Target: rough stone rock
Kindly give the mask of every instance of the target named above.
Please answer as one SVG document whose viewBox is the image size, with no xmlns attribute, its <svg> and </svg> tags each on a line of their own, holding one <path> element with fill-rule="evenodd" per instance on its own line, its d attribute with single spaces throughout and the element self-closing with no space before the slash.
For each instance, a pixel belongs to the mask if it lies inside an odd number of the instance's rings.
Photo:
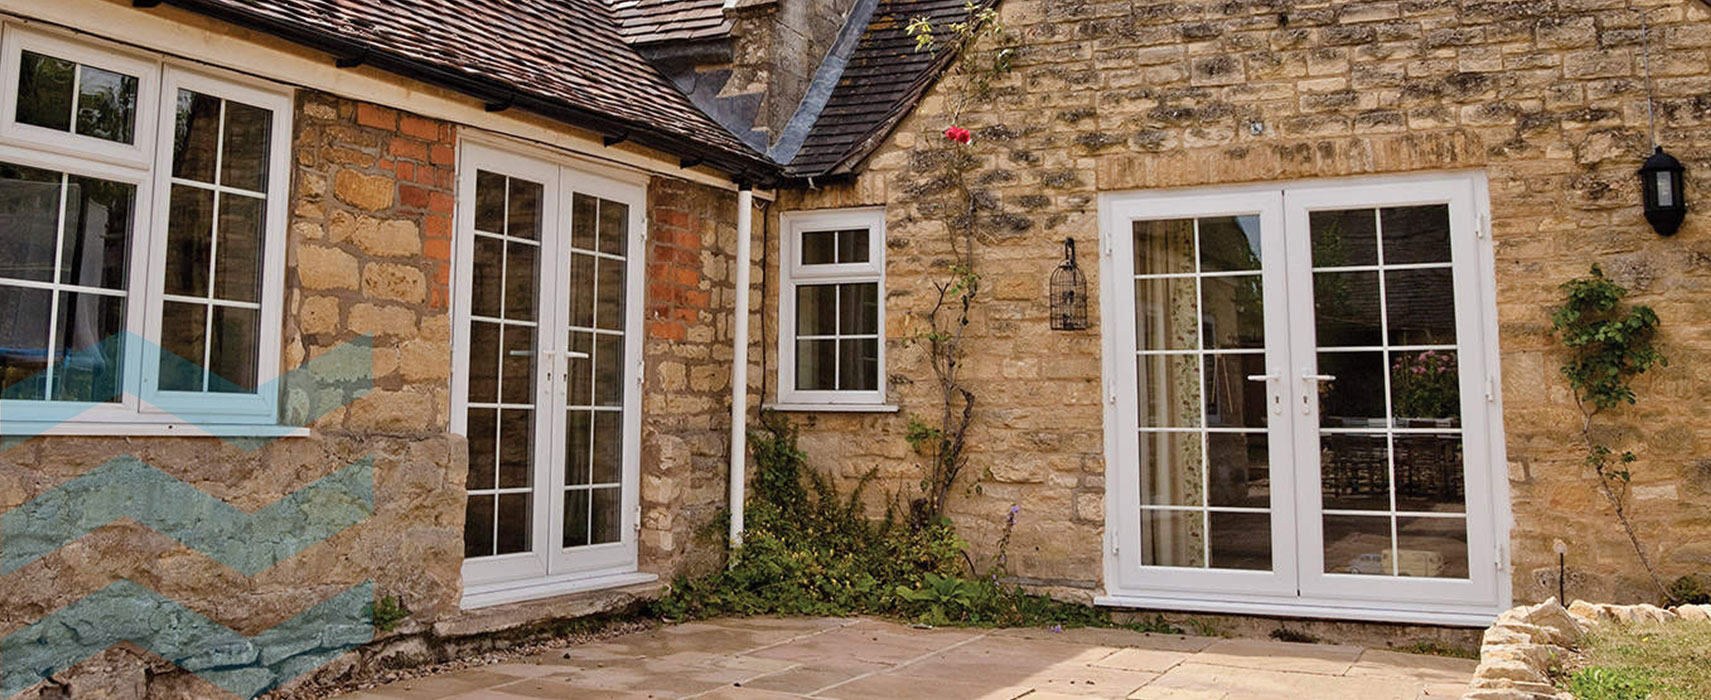
<svg viewBox="0 0 1711 700">
<path fill-rule="evenodd" d="M 1690 605 L 1682 605 L 1675 608 L 1675 612 L 1680 619 L 1690 621 L 1711 621 L 1711 605 Z"/>
<path fill-rule="evenodd" d="M 356 207 L 371 211 L 380 211 L 392 206 L 396 187 L 393 179 L 380 175 L 368 175 L 348 169 L 340 169 L 334 178 L 334 193 L 339 200 Z"/>
</svg>

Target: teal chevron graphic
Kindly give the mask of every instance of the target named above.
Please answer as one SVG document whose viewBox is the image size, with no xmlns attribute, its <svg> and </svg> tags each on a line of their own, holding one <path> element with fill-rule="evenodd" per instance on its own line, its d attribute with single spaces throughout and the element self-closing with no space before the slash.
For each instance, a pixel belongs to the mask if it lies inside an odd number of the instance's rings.
<svg viewBox="0 0 1711 700">
<path fill-rule="evenodd" d="M 127 365 L 153 368 L 145 373 L 182 384 L 188 376 L 199 387 L 205 376 L 208 392 L 161 392 L 145 397 L 150 405 L 180 421 L 251 451 L 289 433 L 373 390 L 372 337 L 362 336 L 329 349 L 299 367 L 249 391 L 135 334 L 124 332 L 63 355 L 48 368 L 14 383 L 0 393 L 0 433 L 14 442 L 33 437 L 124 396 L 135 381 L 126 377 Z M 258 399 L 278 401 L 284 406 L 278 423 L 256 422 L 254 402 Z M 0 347 L 0 354 L 22 352 Z"/>
<path fill-rule="evenodd" d="M 246 637 L 130 580 L 120 580 L 1 639 L 0 658 L 5 662 L 0 674 L 0 696 L 10 697 L 119 642 L 129 641 L 244 698 L 252 698 L 373 639 L 372 617 L 368 607 L 374 598 L 373 582 L 365 581 L 254 637 Z"/>
<path fill-rule="evenodd" d="M 253 513 L 246 513 L 129 455 L 108 462 L 0 516 L 0 574 L 9 573 L 116 519 L 129 517 L 250 577 L 370 516 L 373 509 L 373 458 L 365 457 Z"/>
</svg>

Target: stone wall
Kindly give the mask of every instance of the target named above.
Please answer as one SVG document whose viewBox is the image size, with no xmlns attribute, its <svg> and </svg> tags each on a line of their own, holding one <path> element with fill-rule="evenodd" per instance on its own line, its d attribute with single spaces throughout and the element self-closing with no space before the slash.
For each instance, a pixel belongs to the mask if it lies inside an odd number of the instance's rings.
<svg viewBox="0 0 1711 700">
<path fill-rule="evenodd" d="M 735 194 L 679 180 L 655 178 L 648 189 L 649 222 L 644 359 L 641 564 L 665 578 L 682 573 L 704 573 L 722 562 L 725 532 L 716 525 L 727 504 L 732 346 L 736 198 Z M 759 329 L 759 295 L 753 295 L 751 325 Z M 751 383 L 759 380 L 758 368 L 748 374 Z M 751 387 L 752 403 L 758 403 L 758 389 Z M 758 351 L 758 333 L 751 332 L 752 344 Z"/>
<path fill-rule="evenodd" d="M 990 547 L 1010 503 L 1021 505 L 1010 565 L 1023 578 L 1090 589 L 1100 586 L 1104 480 L 1098 300 L 1089 308 L 1094 327 L 1081 333 L 1047 331 L 1046 284 L 1066 235 L 1082 241 L 1090 292 L 1098 293 L 1096 197 L 1099 192 L 1450 169 L 1481 169 L 1491 181 L 1508 465 L 1513 510 L 1512 571 L 1516 600 L 1540 600 L 1555 592 L 1553 539 L 1569 542 L 1570 595 L 1596 599 L 1655 599 L 1573 444 L 1579 419 L 1547 330 L 1558 285 L 1597 261 L 1661 314 L 1670 366 L 1639 382 L 1640 404 L 1611 417 L 1639 456 L 1633 487 L 1638 528 L 1667 577 L 1711 569 L 1711 467 L 1699 454 L 1711 435 L 1697 417 L 1711 398 L 1708 353 L 1699 341 L 1711 327 L 1711 311 L 1700 302 L 1711 268 L 1711 226 L 1695 212 L 1675 237 L 1658 238 L 1641 218 L 1635 170 L 1649 151 L 1640 11 L 1648 17 L 1659 141 L 1687 164 L 1689 197 L 1701 192 L 1711 169 L 1711 12 L 1690 0 L 1603 0 L 1150 3 L 1006 0 L 1000 10 L 1022 45 L 997 97 L 965 117 L 982 159 L 975 180 L 1007 224 L 982 232 L 979 263 L 989 291 L 974 318 L 969 377 L 981 402 L 971 455 L 976 471 L 991 469 L 981 493 L 956 500 L 953 510 L 977 550 Z M 910 151 L 948 126 L 942 85 L 880 146 L 857 181 L 790 196 L 786 210 L 888 204 L 888 361 L 892 396 L 905 413 L 809 416 L 803 442 L 814 459 L 850 477 L 875 466 L 904 489 L 918 478 L 902 440 L 906 414 L 932 410 L 931 381 L 918 350 L 903 343 L 945 257 L 944 230 L 910 203 L 926 179 Z"/>
<path fill-rule="evenodd" d="M 448 125 L 308 91 L 299 96 L 295 125 L 284 321 L 284 371 L 364 334 L 373 335 L 373 391 L 347 406 L 338 380 L 361 379 L 369 370 L 360 359 L 333 366 L 313 392 L 302 382 L 286 383 L 287 418 L 317 415 L 311 435 L 266 442 L 204 438 L 116 438 L 44 437 L 6 442 L 0 452 L 0 513 L 10 510 L 120 456 L 129 455 L 247 513 L 254 511 L 366 457 L 374 460 L 373 516 L 250 577 L 130 519 L 117 520 L 0 578 L 0 637 L 124 578 L 130 579 L 246 636 L 262 632 L 357 584 L 372 580 L 376 595 L 398 597 L 419 621 L 456 614 L 461 590 L 463 483 L 467 466 L 463 440 L 446 432 L 450 350 L 446 287 L 450 234 L 453 129 Z M 76 666 L 39 692 L 55 697 L 217 696 L 225 691 L 124 644 Z"/>
</svg>

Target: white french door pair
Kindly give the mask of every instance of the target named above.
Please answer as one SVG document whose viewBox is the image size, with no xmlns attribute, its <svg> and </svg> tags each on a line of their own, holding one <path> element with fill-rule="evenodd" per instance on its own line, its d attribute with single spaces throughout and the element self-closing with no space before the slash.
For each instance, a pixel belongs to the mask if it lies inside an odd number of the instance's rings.
<svg viewBox="0 0 1711 700">
<path fill-rule="evenodd" d="M 645 191 L 641 184 L 604 178 L 546 160 L 468 142 L 462 147 L 455 250 L 453 430 L 468 437 L 468 497 L 464 532 L 466 605 L 534 597 L 573 589 L 576 581 L 635 571 L 639 457 L 640 297 Z"/>
<path fill-rule="evenodd" d="M 1479 623 L 1508 603 L 1498 527 L 1504 518 L 1501 434 L 1498 422 L 1492 256 L 1482 225 L 1486 197 L 1482 175 L 1448 175 L 1110 195 L 1101 199 L 1105 254 L 1110 496 L 1109 603 L 1241 612 Z"/>
</svg>

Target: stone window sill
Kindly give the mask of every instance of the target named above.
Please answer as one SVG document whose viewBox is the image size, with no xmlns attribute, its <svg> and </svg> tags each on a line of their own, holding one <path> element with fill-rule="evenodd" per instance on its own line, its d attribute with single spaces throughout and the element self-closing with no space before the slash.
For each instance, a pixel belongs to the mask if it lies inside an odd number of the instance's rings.
<svg viewBox="0 0 1711 700">
<path fill-rule="evenodd" d="M 899 406 L 888 404 L 813 404 L 791 403 L 764 404 L 762 409 L 783 412 L 855 413 L 895 413 L 900 411 Z"/>
<path fill-rule="evenodd" d="M 6 421 L 0 424 L 0 437 L 13 438 L 25 438 L 37 436 L 73 436 L 90 437 L 113 436 L 140 437 L 164 437 L 279 438 L 300 438 L 310 436 L 312 430 L 308 427 L 262 424 L 213 424 L 182 422 L 69 422 Z"/>
</svg>

